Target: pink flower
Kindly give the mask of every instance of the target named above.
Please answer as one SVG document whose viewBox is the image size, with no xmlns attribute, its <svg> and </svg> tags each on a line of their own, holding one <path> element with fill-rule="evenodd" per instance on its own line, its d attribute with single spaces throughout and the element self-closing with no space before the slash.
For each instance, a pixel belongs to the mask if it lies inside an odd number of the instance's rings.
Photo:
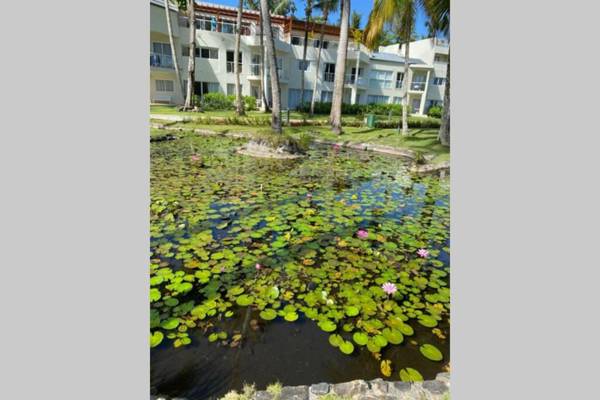
<svg viewBox="0 0 600 400">
<path fill-rule="evenodd" d="M 357 236 L 362 239 L 364 239 L 368 237 L 368 232 L 366 230 L 362 230 L 362 229 L 357 231 Z"/>
<path fill-rule="evenodd" d="M 261 264 L 257 263 L 256 264 L 255 266 L 256 270 L 261 270 L 262 267 Z"/>
<path fill-rule="evenodd" d="M 306 197 L 310 199 L 311 197 L 312 199 L 312 193 L 308 192 L 306 195 Z"/>
<path fill-rule="evenodd" d="M 335 143 L 332 146 L 333 150 L 336 151 L 340 150 L 341 146 L 339 144 Z"/>
<path fill-rule="evenodd" d="M 418 255 L 423 258 L 427 258 L 429 255 L 429 251 L 425 249 L 419 249 L 417 252 Z"/>
<path fill-rule="evenodd" d="M 200 157 L 196 154 L 194 154 L 191 156 L 191 160 L 195 162 L 200 161 Z"/>
<path fill-rule="evenodd" d="M 382 285 L 382 287 L 383 291 L 387 294 L 389 295 L 393 295 L 397 290 L 397 288 L 395 284 L 388 282 L 387 282 Z"/>
</svg>

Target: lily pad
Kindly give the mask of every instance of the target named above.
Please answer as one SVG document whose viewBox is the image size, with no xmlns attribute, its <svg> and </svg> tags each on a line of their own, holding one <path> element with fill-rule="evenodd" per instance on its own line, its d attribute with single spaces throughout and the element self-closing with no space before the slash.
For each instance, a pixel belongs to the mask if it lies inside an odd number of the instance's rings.
<svg viewBox="0 0 600 400">
<path fill-rule="evenodd" d="M 437 320 L 433 317 L 429 315 L 423 314 L 419 316 L 418 321 L 420 324 L 426 327 L 432 328 L 436 326 L 437 326 Z"/>
<path fill-rule="evenodd" d="M 259 314 L 261 318 L 267 321 L 269 321 L 274 319 L 277 317 L 277 313 L 275 310 L 271 309 L 266 309 L 262 311 Z"/>
<path fill-rule="evenodd" d="M 401 380 L 405 382 L 413 382 L 422 381 L 424 380 L 422 375 L 416 370 L 412 368 L 407 367 L 400 370 L 399 375 Z"/>
<path fill-rule="evenodd" d="M 160 331 L 155 331 L 154 333 L 150 335 L 150 347 L 153 347 L 151 348 L 158 346 L 162 341 L 164 336 L 162 332 Z"/>
<path fill-rule="evenodd" d="M 347 316 L 352 317 L 358 315 L 360 311 L 358 307 L 354 306 L 348 306 L 345 308 L 345 312 Z"/>
<path fill-rule="evenodd" d="M 385 328 L 382 332 L 383 336 L 386 338 L 389 343 L 397 345 L 398 344 L 402 343 L 402 342 L 404 338 L 402 334 L 399 330 L 387 328 Z"/>
<path fill-rule="evenodd" d="M 440 361 L 443 359 L 443 355 L 440 350 L 436 347 L 430 344 L 423 344 L 419 349 L 422 354 L 427 358 L 433 361 Z"/>
<path fill-rule="evenodd" d="M 169 318 L 163 321 L 162 320 L 161 326 L 163 329 L 170 330 L 177 328 L 180 322 L 178 318 Z"/>
<path fill-rule="evenodd" d="M 244 294 L 243 294 L 238 297 L 237 296 L 236 303 L 240 306 L 247 306 L 253 303 L 254 301 L 254 297 L 250 295 Z"/>
<path fill-rule="evenodd" d="M 345 341 L 339 345 L 339 349 L 345 354 L 351 354 L 354 350 L 354 345 L 349 341 Z"/>
<path fill-rule="evenodd" d="M 290 311 L 292 312 L 288 312 L 284 315 L 284 319 L 289 322 L 293 322 L 297 320 L 299 317 L 299 315 L 294 311 Z"/>
<path fill-rule="evenodd" d="M 355 332 L 353 335 L 353 339 L 355 343 L 362 346 L 366 345 L 368 341 L 368 335 L 362 332 Z"/>
<path fill-rule="evenodd" d="M 326 332 L 330 332 L 334 331 L 337 327 L 336 324 L 329 320 L 324 320 L 320 322 L 319 321 L 318 325 L 322 330 Z"/>
</svg>

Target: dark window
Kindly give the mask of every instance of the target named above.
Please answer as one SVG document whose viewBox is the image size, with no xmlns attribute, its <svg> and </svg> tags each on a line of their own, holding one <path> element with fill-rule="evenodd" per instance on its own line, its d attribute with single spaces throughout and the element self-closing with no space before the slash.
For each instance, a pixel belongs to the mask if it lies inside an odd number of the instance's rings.
<svg viewBox="0 0 600 400">
<path fill-rule="evenodd" d="M 295 45 L 301 45 L 302 41 L 302 39 L 301 38 L 296 36 L 292 36 L 291 41 L 292 44 Z"/>
<path fill-rule="evenodd" d="M 201 58 L 210 59 L 218 59 L 218 49 L 212 48 L 201 48 Z"/>
<path fill-rule="evenodd" d="M 308 60 L 304 61 L 301 60 L 298 62 L 299 70 L 304 71 L 306 71 L 308 68 L 310 62 Z"/>
<path fill-rule="evenodd" d="M 226 55 L 227 67 L 227 72 L 229 73 L 233 73 L 235 72 L 234 63 L 234 51 L 227 51 Z M 238 63 L 240 67 L 240 73 L 242 70 L 242 52 L 239 52 Z"/>
</svg>

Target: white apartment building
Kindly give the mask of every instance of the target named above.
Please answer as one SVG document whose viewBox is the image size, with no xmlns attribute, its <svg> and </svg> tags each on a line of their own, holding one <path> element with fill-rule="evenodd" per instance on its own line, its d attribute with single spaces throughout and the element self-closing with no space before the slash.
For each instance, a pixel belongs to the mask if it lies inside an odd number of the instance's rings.
<svg viewBox="0 0 600 400">
<path fill-rule="evenodd" d="M 235 77 L 233 63 L 235 43 L 235 22 L 237 14 L 237 8 L 198 2 L 196 6 L 196 63 L 194 89 L 199 96 L 212 92 L 234 94 Z M 398 45 L 384 47 L 374 52 L 350 42 L 348 46 L 343 102 L 348 103 L 401 103 L 404 59 L 398 52 Z M 282 107 L 293 109 L 301 103 L 301 73 L 305 74 L 305 102 L 310 102 L 315 74 L 321 24 L 309 24 L 309 37 L 306 68 L 302 72 L 302 59 L 304 32 L 304 22 L 273 14 L 272 21 L 281 91 Z M 442 102 L 446 69 L 439 57 L 448 57 L 447 43 L 426 39 L 412 43 L 410 49 L 408 84 L 408 99 L 413 114 L 423 115 L 430 105 Z M 183 104 L 184 99 L 177 88 L 167 29 L 163 0 L 150 0 L 150 99 L 152 103 Z M 240 50 L 242 94 L 261 98 L 261 74 L 268 74 L 267 70 L 262 68 L 261 59 L 259 12 L 244 9 Z M 330 103 L 332 96 L 339 38 L 339 27 L 326 25 L 317 84 L 317 99 Z M 172 7 L 171 20 L 178 65 L 185 81 L 188 61 L 188 19 Z"/>
</svg>

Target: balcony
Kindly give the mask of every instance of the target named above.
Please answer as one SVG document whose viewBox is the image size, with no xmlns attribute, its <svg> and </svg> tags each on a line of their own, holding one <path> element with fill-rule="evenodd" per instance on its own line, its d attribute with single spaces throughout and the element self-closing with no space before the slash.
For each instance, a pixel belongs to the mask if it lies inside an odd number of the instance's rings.
<svg viewBox="0 0 600 400">
<path fill-rule="evenodd" d="M 425 82 L 412 82 L 410 87 L 411 91 L 424 91 L 425 89 Z"/>
<path fill-rule="evenodd" d="M 251 63 L 250 66 L 249 79 L 251 79 L 255 77 L 260 77 L 261 75 L 262 68 L 260 63 Z"/>
<path fill-rule="evenodd" d="M 234 62 L 227 62 L 226 68 L 226 72 L 229 73 L 235 73 L 235 69 L 234 66 L 235 66 Z M 242 63 L 239 63 L 239 69 L 240 73 L 243 73 L 243 67 Z"/>
<path fill-rule="evenodd" d="M 366 86 L 366 79 L 363 77 L 359 76 L 357 80 L 356 75 L 350 74 L 346 74 L 344 79 L 344 83 L 352 85 L 356 84 L 359 86 Z"/>
<path fill-rule="evenodd" d="M 150 55 L 150 66 L 152 67 L 156 67 L 170 69 L 174 69 L 174 65 L 172 56 L 158 53 L 151 52 Z"/>
<path fill-rule="evenodd" d="M 397 79 L 395 86 L 396 89 L 402 89 L 403 82 L 402 80 L 398 81 Z"/>
<path fill-rule="evenodd" d="M 323 78 L 325 82 L 334 82 L 335 78 L 335 73 L 329 72 L 324 72 L 324 78 Z"/>
</svg>

